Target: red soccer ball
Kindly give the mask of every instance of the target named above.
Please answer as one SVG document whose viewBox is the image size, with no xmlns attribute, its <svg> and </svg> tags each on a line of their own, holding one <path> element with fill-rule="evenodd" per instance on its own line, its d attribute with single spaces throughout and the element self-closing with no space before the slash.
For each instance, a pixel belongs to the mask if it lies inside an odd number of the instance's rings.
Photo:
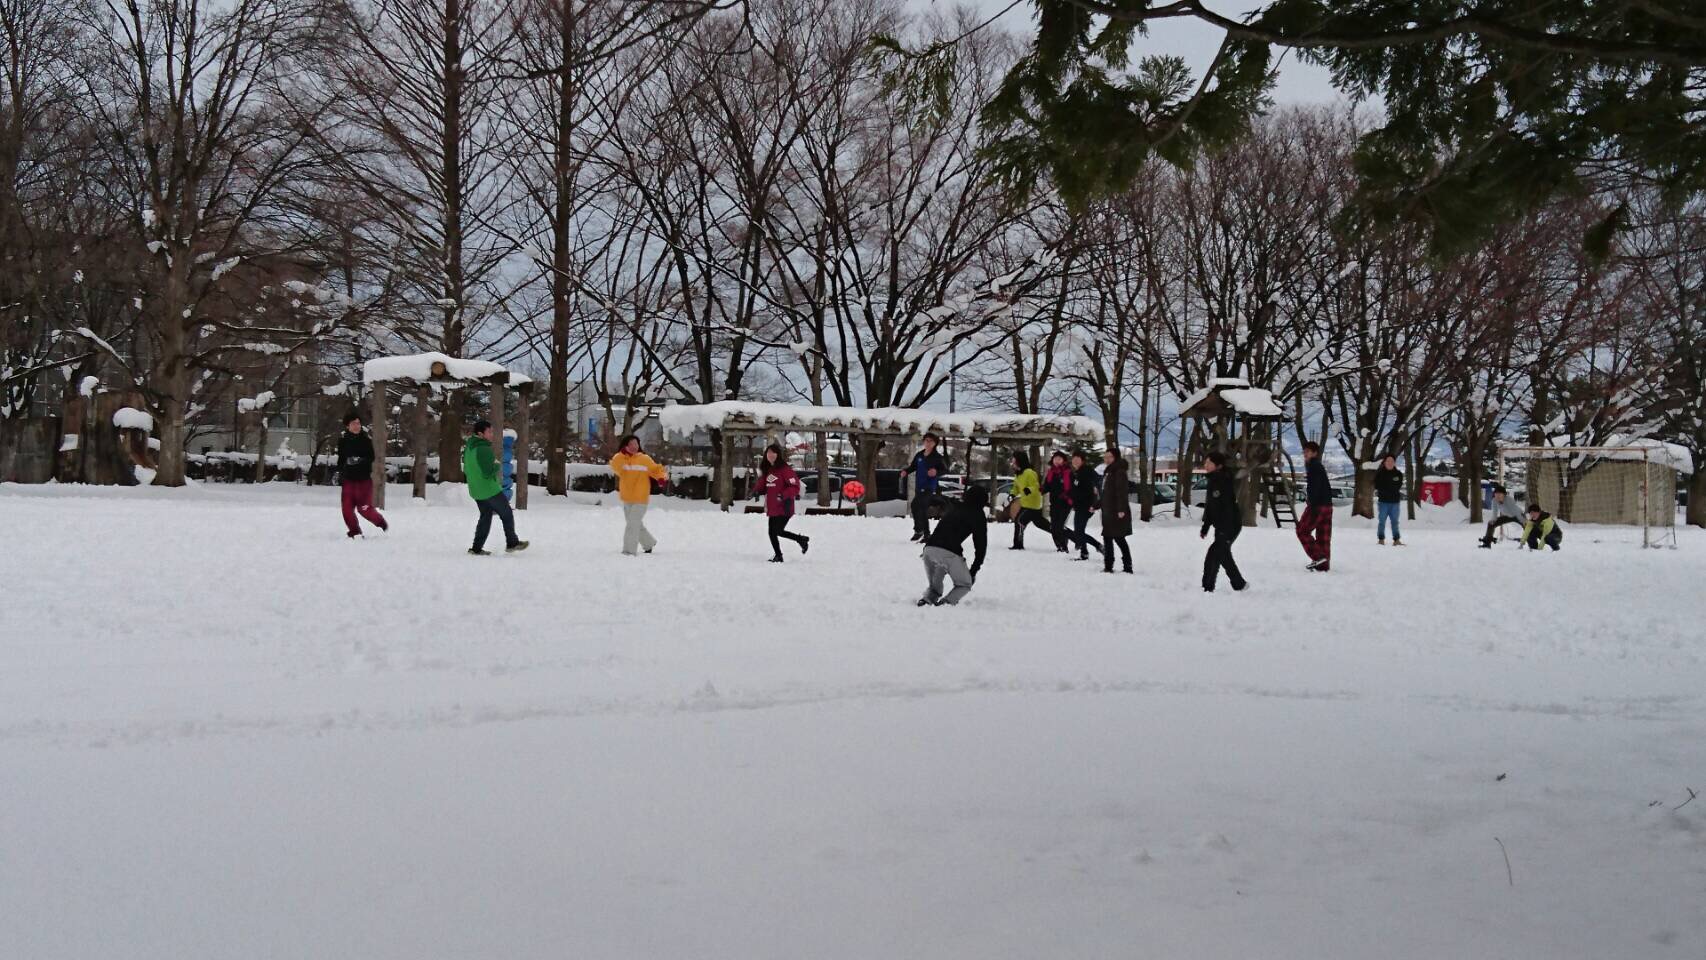
<svg viewBox="0 0 1706 960">
<path fill-rule="evenodd" d="M 861 500 L 864 496 L 866 491 L 864 485 L 856 480 L 845 482 L 842 488 L 843 497 L 856 501 Z"/>
</svg>

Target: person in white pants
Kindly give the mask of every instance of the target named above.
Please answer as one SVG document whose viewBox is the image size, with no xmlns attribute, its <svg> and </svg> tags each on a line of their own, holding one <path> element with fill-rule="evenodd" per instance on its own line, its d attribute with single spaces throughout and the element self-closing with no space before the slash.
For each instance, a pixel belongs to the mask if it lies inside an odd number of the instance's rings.
<svg viewBox="0 0 1706 960">
<path fill-rule="evenodd" d="M 610 462 L 611 469 L 616 474 L 620 498 L 623 504 L 625 526 L 622 552 L 626 555 L 634 556 L 641 550 L 648 554 L 652 553 L 657 542 L 644 525 L 644 517 L 649 505 L 652 480 L 664 481 L 668 478 L 665 469 L 642 451 L 639 438 L 633 434 L 624 438 L 621 449 Z"/>
</svg>

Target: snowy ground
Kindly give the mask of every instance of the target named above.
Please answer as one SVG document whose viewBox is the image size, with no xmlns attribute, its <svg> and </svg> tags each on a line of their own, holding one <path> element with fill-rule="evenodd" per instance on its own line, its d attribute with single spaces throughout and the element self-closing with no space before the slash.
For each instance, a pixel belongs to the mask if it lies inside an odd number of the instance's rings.
<svg viewBox="0 0 1706 960">
<path fill-rule="evenodd" d="M 555 501 L 519 515 L 526 555 L 466 557 L 475 512 L 455 488 L 417 505 L 393 487 L 391 536 L 345 542 L 333 490 L 283 486 L 120 491 L 0 486 L 0 958 L 1065 958 L 1571 958 L 1706 957 L 1706 798 L 1673 810 L 1706 785 L 1706 671 L 1701 628 L 1706 536 L 1685 530 L 1678 551 L 1641 551 L 1624 531 L 1571 530 L 1560 555 L 1474 550 L 1474 533 L 1444 513 L 1412 526 L 1404 549 L 1376 548 L 1369 525 L 1340 515 L 1333 573 L 1309 575 L 1291 531 L 1248 530 L 1237 551 L 1254 589 L 1205 597 L 1196 587 L 1202 547 L 1190 522 L 1137 530 L 1138 577 L 1109 576 L 1045 550 L 996 551 L 962 608 L 915 610 L 923 574 L 903 520 L 800 519 L 813 551 L 768 566 L 761 519 L 698 509 L 653 509 L 656 556 L 619 557 L 620 514 L 608 505 Z"/>
</svg>

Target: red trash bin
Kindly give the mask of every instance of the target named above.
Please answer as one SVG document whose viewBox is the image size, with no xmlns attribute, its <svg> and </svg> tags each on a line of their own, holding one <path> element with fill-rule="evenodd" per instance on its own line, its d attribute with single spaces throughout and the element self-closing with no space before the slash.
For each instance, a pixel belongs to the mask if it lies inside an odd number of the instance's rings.
<svg viewBox="0 0 1706 960">
<path fill-rule="evenodd" d="M 1454 498 L 1456 485 L 1456 480 L 1452 478 L 1431 477 L 1423 479 L 1420 486 L 1420 501 L 1439 506 L 1447 505 Z"/>
</svg>

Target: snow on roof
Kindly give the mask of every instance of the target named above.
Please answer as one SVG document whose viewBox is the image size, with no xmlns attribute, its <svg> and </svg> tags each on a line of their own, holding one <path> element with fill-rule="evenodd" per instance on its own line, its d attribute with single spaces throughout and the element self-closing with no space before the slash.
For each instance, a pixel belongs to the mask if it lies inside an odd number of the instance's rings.
<svg viewBox="0 0 1706 960">
<path fill-rule="evenodd" d="M 398 380 L 428 381 L 434 378 L 434 364 L 442 365 L 446 378 L 461 381 L 479 381 L 488 380 L 506 372 L 501 365 L 488 361 L 454 358 L 442 353 L 430 352 L 419 354 L 376 358 L 365 362 L 363 369 L 363 382 L 370 383 Z M 511 373 L 509 383 L 525 382 L 527 377 Z"/>
<path fill-rule="evenodd" d="M 1693 456 L 1688 448 L 1652 438 L 1615 435 L 1594 447 L 1611 448 L 1629 448 L 1622 450 L 1607 450 L 1590 454 L 1577 453 L 1566 449 L 1550 452 L 1541 452 L 1536 455 L 1542 459 L 1557 459 L 1586 458 L 1637 461 L 1645 460 L 1670 467 L 1680 474 L 1692 475 L 1694 471 Z M 1549 446 L 1569 447 L 1568 437 L 1556 437 L 1549 440 Z"/>
<path fill-rule="evenodd" d="M 1220 396 L 1235 410 L 1240 413 L 1253 416 L 1276 417 L 1283 416 L 1283 410 L 1278 406 L 1270 390 L 1258 388 L 1229 388 L 1221 390 Z"/>
<path fill-rule="evenodd" d="M 744 427 L 791 429 L 822 429 L 876 432 L 908 435 L 935 432 L 949 437 L 993 433 L 1048 433 L 1089 438 L 1101 437 L 1105 432 L 1102 423 L 1086 417 L 1035 415 L 996 411 L 948 413 L 908 408 L 858 408 L 723 401 L 700 405 L 671 405 L 659 411 L 660 425 L 667 431 L 685 433 L 737 424 Z"/>
<path fill-rule="evenodd" d="M 112 420 L 114 427 L 120 429 L 135 429 L 150 433 L 153 429 L 154 423 L 152 416 L 144 411 L 129 407 L 123 407 L 115 411 Z"/>
</svg>

